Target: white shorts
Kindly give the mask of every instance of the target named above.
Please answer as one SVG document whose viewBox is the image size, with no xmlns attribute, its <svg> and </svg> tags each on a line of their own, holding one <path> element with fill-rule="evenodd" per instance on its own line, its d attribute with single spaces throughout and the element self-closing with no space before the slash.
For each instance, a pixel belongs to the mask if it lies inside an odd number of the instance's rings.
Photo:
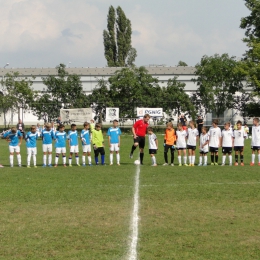
<svg viewBox="0 0 260 260">
<path fill-rule="evenodd" d="M 71 146 L 70 149 L 70 153 L 78 153 L 79 151 L 78 145 L 73 145 L 75 146 Z"/>
<path fill-rule="evenodd" d="M 91 145 L 90 144 L 88 145 L 82 145 L 83 154 L 84 153 L 91 152 Z"/>
<path fill-rule="evenodd" d="M 9 146 L 9 152 L 12 153 L 17 152 L 15 153 L 20 153 L 20 146 L 16 145 L 18 146 Z"/>
<path fill-rule="evenodd" d="M 52 144 L 44 144 L 42 145 L 43 151 L 44 152 L 52 152 Z"/>
<path fill-rule="evenodd" d="M 117 142 L 116 144 L 110 144 L 110 151 L 119 151 L 119 147 Z"/>
<path fill-rule="evenodd" d="M 56 153 L 58 154 L 62 153 L 66 153 L 66 147 L 59 147 L 57 148 L 56 149 Z"/>
<path fill-rule="evenodd" d="M 36 155 L 37 153 L 37 148 L 35 147 L 33 148 L 27 148 L 27 155 Z"/>
</svg>

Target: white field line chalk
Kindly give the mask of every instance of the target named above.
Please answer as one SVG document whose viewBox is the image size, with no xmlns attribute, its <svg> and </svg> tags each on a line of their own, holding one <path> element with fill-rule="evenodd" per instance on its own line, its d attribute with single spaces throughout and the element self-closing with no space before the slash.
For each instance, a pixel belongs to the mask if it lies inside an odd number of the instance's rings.
<svg viewBox="0 0 260 260">
<path fill-rule="evenodd" d="M 137 165 L 136 170 L 134 193 L 133 208 L 131 226 L 131 240 L 128 257 L 129 260 L 137 260 L 137 253 L 138 235 L 138 226 L 139 218 L 138 214 L 139 208 L 139 189 L 140 169 L 140 165 Z"/>
</svg>

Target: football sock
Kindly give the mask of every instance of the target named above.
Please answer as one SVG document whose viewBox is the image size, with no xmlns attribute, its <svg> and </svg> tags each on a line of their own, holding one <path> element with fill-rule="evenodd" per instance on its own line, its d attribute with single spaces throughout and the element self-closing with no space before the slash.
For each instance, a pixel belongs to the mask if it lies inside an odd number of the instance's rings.
<svg viewBox="0 0 260 260">
<path fill-rule="evenodd" d="M 142 165 L 143 161 L 144 153 L 140 153 L 140 162 Z"/>
<path fill-rule="evenodd" d="M 232 164 L 232 155 L 229 155 L 229 164 Z"/>
<path fill-rule="evenodd" d="M 72 158 L 69 157 L 69 165 L 73 164 L 72 163 Z"/>
<path fill-rule="evenodd" d="M 157 162 L 156 161 L 156 157 L 155 156 L 151 157 L 153 158 L 153 163 L 156 164 Z"/>
<path fill-rule="evenodd" d="M 131 151 L 132 154 L 135 150 L 136 148 L 136 146 L 133 145 Z"/>
<path fill-rule="evenodd" d="M 211 155 L 211 163 L 214 163 L 214 155 Z"/>
<path fill-rule="evenodd" d="M 199 159 L 199 164 L 202 164 L 202 156 L 200 156 Z"/>
<path fill-rule="evenodd" d="M 189 163 L 192 164 L 192 156 L 189 156 Z"/>
<path fill-rule="evenodd" d="M 120 161 L 120 154 L 118 152 L 116 155 L 117 162 L 119 165 Z"/>
<path fill-rule="evenodd" d="M 43 155 L 43 164 L 46 165 L 47 161 L 47 155 Z"/>
<path fill-rule="evenodd" d="M 195 162 L 195 156 L 192 156 L 192 163 L 194 166 Z"/>
<path fill-rule="evenodd" d="M 110 162 L 112 165 L 113 161 L 113 154 L 110 153 Z"/>
<path fill-rule="evenodd" d="M 52 154 L 49 154 L 48 157 L 48 164 L 51 165 L 52 163 Z"/>
<path fill-rule="evenodd" d="M 30 165 L 31 155 L 30 153 L 28 156 L 27 154 L 27 165 L 29 166 Z"/>
<path fill-rule="evenodd" d="M 255 161 L 255 154 L 252 154 L 252 163 L 256 162 Z"/>
<path fill-rule="evenodd" d="M 18 165 L 21 165 L 21 154 L 19 154 L 17 155 Z"/>
<path fill-rule="evenodd" d="M 171 162 L 173 165 L 174 161 L 174 152 L 172 152 L 171 155 Z"/>
<path fill-rule="evenodd" d="M 12 155 L 10 155 L 9 159 L 10 157 L 10 165 L 13 165 L 13 160 L 14 156 Z"/>
<path fill-rule="evenodd" d="M 226 155 L 223 155 L 222 160 L 222 164 L 225 164 L 226 159 Z"/>
<path fill-rule="evenodd" d="M 63 161 L 63 164 L 66 164 L 66 156 L 64 156 L 62 157 Z"/>
<path fill-rule="evenodd" d="M 104 164 L 105 162 L 105 155 L 101 155 L 101 163 Z"/>
<path fill-rule="evenodd" d="M 258 161 L 260 164 L 260 154 L 258 154 Z"/>
<path fill-rule="evenodd" d="M 79 156 L 77 156 L 75 157 L 76 161 L 76 164 L 79 164 Z"/>
<path fill-rule="evenodd" d="M 215 162 L 218 163 L 218 155 L 215 155 Z"/>
<path fill-rule="evenodd" d="M 57 165 L 58 164 L 59 156 L 56 156 L 55 159 L 55 164 Z"/>
<path fill-rule="evenodd" d="M 35 167 L 36 165 L 36 155 L 34 153 L 33 157 L 33 161 Z"/>
<path fill-rule="evenodd" d="M 164 157 L 165 163 L 168 163 L 168 159 L 167 152 L 164 152 Z"/>
<path fill-rule="evenodd" d="M 180 165 L 181 163 L 181 156 L 178 156 L 178 161 Z"/>
<path fill-rule="evenodd" d="M 85 164 L 85 156 L 83 154 L 82 159 L 82 163 Z"/>
<path fill-rule="evenodd" d="M 91 164 L 91 156 L 88 156 L 88 163 Z"/>
<path fill-rule="evenodd" d="M 242 155 L 240 155 L 240 159 L 241 163 L 243 162 L 244 158 L 244 156 Z"/>
<path fill-rule="evenodd" d="M 235 161 L 237 164 L 238 160 L 238 155 L 235 155 Z"/>
<path fill-rule="evenodd" d="M 185 165 L 187 162 L 187 156 L 185 156 L 183 157 L 184 163 Z"/>
<path fill-rule="evenodd" d="M 207 156 L 204 156 L 204 164 L 207 164 Z"/>
<path fill-rule="evenodd" d="M 98 164 L 98 157 L 95 157 L 95 163 Z"/>
</svg>

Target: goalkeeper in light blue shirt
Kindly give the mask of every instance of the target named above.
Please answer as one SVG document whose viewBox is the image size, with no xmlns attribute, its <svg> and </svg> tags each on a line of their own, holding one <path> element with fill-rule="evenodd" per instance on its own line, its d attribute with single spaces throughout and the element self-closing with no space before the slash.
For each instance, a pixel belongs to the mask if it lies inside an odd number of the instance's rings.
<svg viewBox="0 0 260 260">
<path fill-rule="evenodd" d="M 116 153 L 117 165 L 120 165 L 120 153 L 119 155 L 120 139 L 121 131 L 119 127 L 118 129 L 118 122 L 119 121 L 115 120 L 113 122 L 113 127 L 110 127 L 108 130 L 107 134 L 109 143 L 110 151 L 110 165 L 113 165 L 113 156 L 114 150 Z"/>
<path fill-rule="evenodd" d="M 80 166 L 79 161 L 79 157 L 78 152 L 79 154 L 78 139 L 78 135 L 77 128 L 76 124 L 71 124 L 71 129 L 68 134 L 68 141 L 70 149 L 69 164 L 70 168 L 72 165 L 72 155 L 75 154 L 76 163 L 79 167 Z"/>
<path fill-rule="evenodd" d="M 37 140 L 38 136 L 36 126 L 34 125 L 31 126 L 31 131 L 28 132 L 25 137 L 26 144 L 27 150 L 27 168 L 31 168 L 30 165 L 31 157 L 33 157 L 33 160 L 34 168 L 37 168 L 36 159 L 37 150 L 36 143 L 37 145 Z"/>
</svg>

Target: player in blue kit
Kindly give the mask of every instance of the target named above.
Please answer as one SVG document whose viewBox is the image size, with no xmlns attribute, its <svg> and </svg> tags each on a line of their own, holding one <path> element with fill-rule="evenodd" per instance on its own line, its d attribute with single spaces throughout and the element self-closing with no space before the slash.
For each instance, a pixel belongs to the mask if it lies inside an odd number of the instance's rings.
<svg viewBox="0 0 260 260">
<path fill-rule="evenodd" d="M 33 160 L 34 168 L 37 168 L 36 159 L 37 149 L 36 144 L 38 136 L 36 126 L 34 125 L 31 126 L 31 131 L 28 132 L 25 137 L 26 144 L 27 150 L 27 168 L 31 168 L 30 165 L 31 157 L 33 157 Z"/>
<path fill-rule="evenodd" d="M 79 157 L 78 152 L 79 154 L 78 139 L 78 134 L 76 124 L 71 124 L 71 129 L 68 134 L 68 141 L 70 149 L 69 164 L 70 168 L 72 165 L 72 158 L 73 152 L 75 155 L 76 163 L 79 167 L 80 166 L 79 161 Z"/>
<path fill-rule="evenodd" d="M 109 143 L 110 151 L 110 165 L 113 165 L 113 156 L 114 150 L 116 153 L 117 165 L 120 165 L 120 156 L 119 152 L 120 146 L 120 139 L 121 131 L 119 127 L 118 129 L 118 122 L 119 121 L 115 120 L 113 122 L 113 127 L 110 127 L 108 130 L 107 134 Z"/>
<path fill-rule="evenodd" d="M 89 166 L 92 166 L 91 159 L 91 136 L 90 127 L 90 123 L 86 122 L 85 121 L 84 126 L 83 124 L 84 128 L 81 133 L 82 148 L 83 152 L 82 159 L 82 165 L 85 166 L 86 166 L 85 159 L 87 153 L 88 158 L 88 162 Z"/>
<path fill-rule="evenodd" d="M 54 137 L 54 133 L 51 129 L 51 125 L 49 122 L 42 131 L 41 134 L 42 139 L 43 157 L 43 167 L 46 167 L 47 161 L 47 153 L 48 155 L 48 167 L 52 167 L 52 144 Z"/>
<path fill-rule="evenodd" d="M 56 150 L 55 165 L 54 167 L 56 167 L 58 166 L 58 162 L 60 153 L 62 154 L 63 166 L 66 167 L 66 143 L 67 135 L 65 131 L 64 132 L 65 128 L 64 125 L 59 125 L 59 131 L 56 131 L 54 137 L 55 142 L 56 140 L 55 146 Z"/>
<path fill-rule="evenodd" d="M 21 166 L 21 159 L 20 150 L 20 146 L 22 142 L 23 135 L 17 128 L 13 127 L 12 127 L 10 131 L 6 132 L 3 137 L 5 139 L 9 142 L 10 161 L 10 166 L 13 167 L 13 162 L 14 152 L 16 152 L 17 156 L 18 164 L 20 168 Z"/>
</svg>

